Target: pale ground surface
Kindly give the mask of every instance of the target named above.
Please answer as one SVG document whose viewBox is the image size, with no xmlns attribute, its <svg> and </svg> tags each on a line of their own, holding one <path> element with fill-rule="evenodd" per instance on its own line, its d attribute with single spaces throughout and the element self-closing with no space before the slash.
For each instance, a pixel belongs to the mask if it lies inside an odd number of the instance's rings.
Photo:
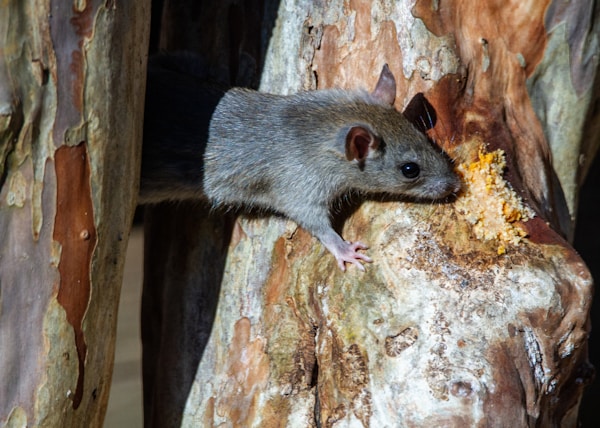
<svg viewBox="0 0 600 428">
<path fill-rule="evenodd" d="M 142 395 L 141 362 L 140 319 L 141 287 L 142 283 L 143 253 L 143 229 L 138 226 L 133 229 L 129 240 L 120 302 L 119 306 L 117 332 L 115 360 L 111 393 L 104 425 L 105 428 L 142 428 Z"/>
</svg>

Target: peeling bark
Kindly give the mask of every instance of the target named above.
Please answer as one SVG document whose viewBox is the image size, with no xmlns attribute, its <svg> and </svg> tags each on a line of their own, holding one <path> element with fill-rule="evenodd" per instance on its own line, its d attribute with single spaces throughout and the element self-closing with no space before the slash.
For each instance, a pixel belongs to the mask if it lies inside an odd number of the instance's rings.
<svg viewBox="0 0 600 428">
<path fill-rule="evenodd" d="M 142 2 L 118 3 L 97 1 L 88 2 L 26 1 L 5 1 L 0 19 L 1 36 L 0 67 L 0 226 L 3 238 L 0 247 L 0 420 L 1 426 L 102 426 L 112 372 L 117 309 L 127 238 L 134 210 L 138 184 L 145 66 L 148 33 L 149 4 Z"/>
<path fill-rule="evenodd" d="M 56 203 L 57 209 L 53 238 L 60 246 L 61 250 L 58 268 L 61 280 L 56 299 L 65 310 L 67 319 L 74 332 L 79 371 L 76 389 L 73 394 L 73 408 L 77 409 L 82 402 L 85 373 L 85 361 L 87 349 L 83 328 L 83 321 L 90 297 L 92 256 L 97 244 L 97 236 L 93 218 L 93 206 L 91 198 L 90 177 L 90 166 L 84 142 L 74 147 L 62 146 L 55 152 L 55 166 L 57 185 Z"/>
<path fill-rule="evenodd" d="M 589 6 L 583 1 L 571 2 L 567 8 L 548 1 L 472 3 L 416 1 L 332 1 L 317 2 L 280 2 L 273 28 L 262 28 L 270 36 L 264 58 L 246 47 L 247 31 L 236 32 L 219 17 L 234 16 L 235 5 L 219 3 L 223 9 L 201 38 L 213 40 L 206 44 L 190 41 L 201 19 L 183 2 L 166 10 L 162 24 L 179 30 L 177 42 L 167 29 L 162 43 L 171 49 L 192 48 L 208 56 L 215 67 L 231 72 L 231 61 L 264 64 L 260 76 L 261 90 L 279 93 L 335 86 L 372 89 L 382 65 L 387 62 L 398 80 L 397 107 L 402 110 L 416 93 L 422 92 L 435 109 L 436 123 L 430 134 L 464 170 L 471 171 L 487 162 L 507 164 L 497 177 L 482 169 L 481 180 L 465 176 L 465 192 L 453 203 L 418 204 L 394 201 L 365 201 L 343 222 L 343 237 L 369 242 L 369 254 L 375 261 L 362 273 L 353 268 L 342 274 L 317 240 L 294 224 L 277 218 L 240 218 L 234 224 L 226 260 L 211 280 L 176 267 L 210 263 L 193 248 L 187 250 L 167 238 L 169 253 L 179 257 L 160 260 L 160 246 L 146 246 L 146 257 L 153 257 L 145 273 L 171 272 L 165 280 L 146 280 L 145 290 L 168 297 L 171 281 L 206 290 L 218 280 L 220 292 L 213 321 L 199 327 L 204 337 L 197 366 L 172 370 L 185 377 L 153 385 L 153 395 L 167 388 L 177 391 L 176 406 L 146 402 L 147 425 L 160 425 L 160 415 L 180 413 L 182 396 L 186 398 L 182 426 L 494 426 L 500 420 L 505 426 L 576 426 L 579 401 L 591 372 L 587 356 L 592 279 L 585 265 L 570 245 L 579 182 L 598 146 L 598 129 L 588 125 L 597 119 L 597 57 L 590 56 L 599 40 L 592 13 L 584 31 L 569 24 Z M 534 211 L 535 218 L 500 208 L 498 215 L 472 216 L 479 206 L 498 202 L 499 195 L 485 192 L 487 180 L 515 194 L 524 212 Z M 177 333 L 169 320 L 180 308 L 163 304 L 153 329 Z M 517 231 L 513 240 L 489 231 L 495 222 Z M 176 351 L 149 342 L 143 351 L 163 355 Z M 187 306 L 177 320 L 196 322 L 199 315 Z M 161 217 L 154 217 L 148 227 L 157 228 Z M 183 345 L 176 350 L 179 356 L 189 352 Z M 179 223 L 186 218 L 182 208 L 178 208 Z M 187 291 L 192 301 L 202 293 Z M 205 220 L 226 227 L 212 216 Z M 559 120 L 569 110 L 569 121 Z M 565 99 L 565 108 L 554 108 Z"/>
</svg>

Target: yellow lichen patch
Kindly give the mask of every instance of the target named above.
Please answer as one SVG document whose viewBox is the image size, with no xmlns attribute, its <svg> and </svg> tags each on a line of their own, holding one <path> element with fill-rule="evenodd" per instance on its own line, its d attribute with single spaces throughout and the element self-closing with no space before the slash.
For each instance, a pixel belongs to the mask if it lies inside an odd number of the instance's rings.
<svg viewBox="0 0 600 428">
<path fill-rule="evenodd" d="M 480 147 L 477 161 L 459 164 L 456 171 L 462 176 L 465 192 L 456 200 L 456 206 L 459 211 L 473 227 L 473 230 L 478 239 L 489 240 L 494 239 L 500 241 L 497 251 L 498 255 L 504 254 L 507 250 L 504 243 L 518 244 L 527 233 L 516 224 L 517 221 L 527 221 L 535 215 L 532 209 L 523 204 L 522 200 L 503 178 L 502 174 L 506 165 L 504 152 L 500 149 L 493 152 L 486 152 Z"/>
</svg>

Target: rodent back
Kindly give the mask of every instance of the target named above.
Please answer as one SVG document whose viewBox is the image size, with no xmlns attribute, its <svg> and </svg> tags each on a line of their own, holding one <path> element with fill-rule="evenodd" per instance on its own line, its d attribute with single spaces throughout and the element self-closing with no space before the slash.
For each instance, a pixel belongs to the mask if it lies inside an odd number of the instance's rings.
<svg viewBox="0 0 600 428">
<path fill-rule="evenodd" d="M 314 162 L 321 162 L 305 146 L 314 144 L 305 136 L 299 139 L 295 133 L 290 131 L 289 125 L 281 114 L 290 97 L 261 93 L 243 89 L 233 89 L 226 94 L 217 107 L 210 126 L 209 141 L 205 156 L 206 171 L 204 185 L 205 193 L 217 203 L 248 205 L 286 212 L 290 211 L 290 206 L 300 204 L 313 204 L 328 198 L 327 191 L 322 179 L 323 173 Z"/>
</svg>

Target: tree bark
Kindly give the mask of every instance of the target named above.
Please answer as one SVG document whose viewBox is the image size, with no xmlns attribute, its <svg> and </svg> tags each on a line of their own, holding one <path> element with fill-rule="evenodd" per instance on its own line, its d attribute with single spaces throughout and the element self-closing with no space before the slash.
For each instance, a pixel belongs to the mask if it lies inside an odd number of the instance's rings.
<svg viewBox="0 0 600 428">
<path fill-rule="evenodd" d="M 575 426 L 581 393 L 592 375 L 586 352 L 592 284 L 589 272 L 569 243 L 573 230 L 578 188 L 598 147 L 598 128 L 591 125 L 600 113 L 592 108 L 597 101 L 597 14 L 587 2 L 487 2 L 475 5 L 462 2 L 300 1 L 279 3 L 275 21 L 267 19 L 274 4 L 265 2 L 262 32 L 248 32 L 253 18 L 237 10 L 236 2 L 218 4 L 228 12 L 202 19 L 184 3 L 166 2 L 163 46 L 173 49 L 189 47 L 203 53 L 235 79 L 244 68 L 231 64 L 261 64 L 260 89 L 278 93 L 332 87 L 372 89 L 383 64 L 388 62 L 398 82 L 397 106 L 401 111 L 412 97 L 421 91 L 434 107 L 435 127 L 429 134 L 455 159 L 465 190 L 451 204 L 365 201 L 343 224 L 342 236 L 369 243 L 373 264 L 363 273 L 351 268 L 343 274 L 317 240 L 291 222 L 276 218 L 239 218 L 230 230 L 222 219 L 213 220 L 232 233 L 227 256 L 207 279 L 201 279 L 191 265 L 207 266 L 211 257 L 199 258 L 197 246 L 225 243 L 226 232 L 217 240 L 182 226 L 186 215 L 182 208 L 155 208 L 177 210 L 182 234 L 201 234 L 178 245 L 174 236 L 146 247 L 146 295 L 176 296 L 187 303 L 183 308 L 162 302 L 159 313 L 146 310 L 144 320 L 154 317 L 143 351 L 154 363 L 170 353 L 178 356 L 177 378 L 166 376 L 144 393 L 174 392 L 175 400 L 145 402 L 147 422 L 177 420 L 185 398 L 182 426 L 516 426 Z M 150 340 L 160 328 L 170 335 L 191 334 L 170 321 L 178 310 L 177 322 L 198 327 L 204 337 L 201 343 L 161 346 Z M 212 292 L 218 282 L 220 289 L 213 320 L 200 320 L 192 302 L 207 305 L 197 288 Z M 209 45 L 188 42 L 201 26 L 213 40 Z M 161 219 L 153 214 L 145 229 L 153 239 Z M 268 35 L 259 43 L 268 45 L 264 59 L 254 47 L 257 34 Z M 153 363 L 150 378 L 165 366 Z M 146 300 L 147 308 L 157 307 L 157 298 Z M 245 26 L 231 16 L 243 16 Z M 188 365 L 192 353 L 198 365 Z M 155 281 L 157 270 L 166 274 Z"/>
<path fill-rule="evenodd" d="M 149 2 L 65 2 L 17 0 L 4 2 L 0 16 L 1 39 L 0 68 L 0 277 L 0 420 L 1 426 L 78 427 L 101 427 L 107 403 L 112 373 L 117 309 L 127 240 L 137 198 L 149 15 Z"/>
</svg>

